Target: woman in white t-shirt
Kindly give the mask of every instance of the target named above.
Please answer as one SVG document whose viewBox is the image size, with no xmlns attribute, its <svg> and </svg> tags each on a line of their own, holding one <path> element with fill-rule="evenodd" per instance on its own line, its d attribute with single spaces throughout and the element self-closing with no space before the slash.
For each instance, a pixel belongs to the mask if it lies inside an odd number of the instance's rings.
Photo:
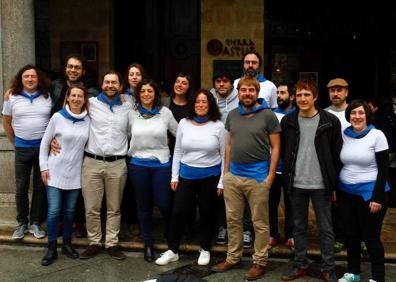
<svg viewBox="0 0 396 282">
<path fill-rule="evenodd" d="M 371 263 L 372 281 L 385 282 L 384 249 L 380 239 L 382 224 L 387 208 L 387 197 L 386 192 L 390 190 L 386 180 L 389 160 L 388 155 L 388 145 L 385 135 L 371 124 L 372 120 L 372 113 L 367 103 L 361 100 L 355 100 L 350 103 L 345 112 L 346 118 L 352 125 L 343 131 L 344 142 L 340 157 L 343 165 L 340 175 L 340 191 L 338 197 L 341 213 L 343 217 L 346 235 L 348 259 L 348 271 L 339 281 L 343 282 L 360 281 L 360 249 L 361 241 L 364 241 L 367 247 Z"/>
<path fill-rule="evenodd" d="M 87 114 L 89 105 L 87 89 L 81 83 L 70 86 L 66 93 L 64 105 L 63 109 L 55 113 L 51 118 L 42 140 L 40 147 L 40 167 L 42 180 L 46 186 L 48 205 L 47 227 L 48 231 L 48 250 L 42 261 L 42 265 L 45 266 L 52 264 L 57 257 L 57 241 L 59 220 L 61 215 L 63 215 L 63 240 L 62 253 L 71 258 L 75 259 L 79 257 L 78 252 L 72 247 L 71 243 L 73 219 L 76 202 L 81 189 L 81 178 L 82 164 L 85 146 L 88 139 L 90 120 Z M 59 154 L 53 155 L 49 155 L 50 144 L 54 137 L 62 148 Z"/>
<path fill-rule="evenodd" d="M 210 261 L 210 249 L 214 228 L 214 209 L 216 197 L 222 195 L 223 189 L 222 179 L 225 142 L 225 131 L 224 126 L 220 119 L 221 115 L 213 96 L 208 90 L 200 89 L 194 93 L 189 102 L 187 118 L 181 120 L 177 129 L 176 142 L 173 158 L 171 188 L 175 191 L 168 243 L 169 250 L 164 253 L 155 262 L 159 265 L 164 265 L 179 260 L 178 251 L 185 225 L 189 219 L 189 215 L 195 206 L 191 204 L 197 199 L 200 215 L 200 231 L 201 235 L 200 246 L 200 254 L 197 265 L 207 265 Z"/>
</svg>

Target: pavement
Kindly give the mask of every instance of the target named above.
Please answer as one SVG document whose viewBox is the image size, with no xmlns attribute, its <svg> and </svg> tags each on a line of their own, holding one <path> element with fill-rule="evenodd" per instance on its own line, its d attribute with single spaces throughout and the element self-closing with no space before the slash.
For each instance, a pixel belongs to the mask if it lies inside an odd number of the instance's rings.
<svg viewBox="0 0 396 282">
<path fill-rule="evenodd" d="M 59 259 L 52 265 L 48 267 L 40 266 L 41 259 L 45 252 L 47 239 L 37 239 L 28 233 L 23 240 L 17 241 L 10 240 L 15 226 L 5 225 L 0 225 L 0 281 L 133 281 L 143 281 L 157 278 L 162 274 L 168 271 L 173 272 L 184 266 L 189 269 L 197 267 L 195 263 L 198 255 L 199 244 L 195 234 L 191 241 L 183 241 L 180 249 L 181 257 L 179 261 L 165 266 L 159 266 L 145 262 L 142 254 L 143 244 L 139 236 L 139 230 L 137 224 L 123 224 L 121 228 L 119 247 L 124 250 L 128 258 L 124 261 L 115 261 L 104 252 L 96 257 L 88 260 L 73 260 L 65 257 L 59 253 Z M 388 211 L 384 221 L 382 232 L 382 239 L 385 250 L 385 257 L 388 263 L 386 267 L 387 271 L 387 281 L 396 281 L 396 221 L 396 209 L 391 207 Z M 286 246 L 280 244 L 271 251 L 266 274 L 261 281 L 280 281 L 279 277 L 290 265 L 293 254 Z M 252 249 L 245 249 L 244 254 L 244 268 L 220 274 L 211 274 L 207 267 L 198 267 L 198 272 L 203 271 L 205 281 L 243 281 L 243 274 L 248 270 L 251 259 Z M 309 229 L 310 242 L 308 252 L 309 257 L 314 261 L 320 260 L 319 237 L 314 218 L 310 216 Z M 157 219 L 154 233 L 156 241 L 154 247 L 157 255 L 168 248 L 162 237 L 161 220 Z M 226 252 L 226 246 L 214 245 L 211 251 L 213 263 L 223 260 Z M 336 255 L 338 273 L 342 274 L 345 270 L 346 251 L 342 251 Z M 81 251 L 89 244 L 86 238 L 81 239 L 73 238 L 73 244 Z M 297 281 L 321 281 L 315 278 L 319 268 L 319 263 L 314 263 L 312 277 L 304 278 Z M 369 281 L 369 265 L 366 261 L 362 266 L 363 275 L 361 281 Z M 282 222 L 279 230 L 283 230 Z"/>
</svg>

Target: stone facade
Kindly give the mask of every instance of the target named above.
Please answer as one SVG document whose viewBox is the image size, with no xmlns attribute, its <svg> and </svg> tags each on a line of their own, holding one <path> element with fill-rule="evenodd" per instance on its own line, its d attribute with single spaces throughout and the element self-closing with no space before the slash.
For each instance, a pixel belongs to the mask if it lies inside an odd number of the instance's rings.
<svg viewBox="0 0 396 282">
<path fill-rule="evenodd" d="M 0 94 L 6 89 L 17 70 L 26 64 L 35 64 L 35 41 L 34 18 L 34 0 L 21 0 L 17 1 L 11 0 L 0 0 L 0 66 L 1 79 L 0 80 Z M 0 129 L 0 217 L 0 224 L 15 224 L 15 185 L 14 162 L 14 148 L 8 141 L 5 135 L 2 126 Z M 2 109 L 3 103 L 3 95 L 0 95 L 0 109 Z M 1 117 L 0 122 L 2 123 Z"/>
<path fill-rule="evenodd" d="M 225 61 L 234 61 L 232 66 L 234 73 L 236 67 L 241 67 L 238 61 L 240 61 L 243 53 L 252 47 L 262 55 L 264 50 L 264 0 L 253 0 L 249 1 L 239 0 L 220 0 L 216 1 L 208 0 L 203 0 L 201 5 L 201 87 L 206 88 L 212 87 L 212 78 L 214 61 L 218 60 Z M 212 55 L 208 52 L 208 45 L 210 40 L 214 44 L 210 47 Z"/>
</svg>

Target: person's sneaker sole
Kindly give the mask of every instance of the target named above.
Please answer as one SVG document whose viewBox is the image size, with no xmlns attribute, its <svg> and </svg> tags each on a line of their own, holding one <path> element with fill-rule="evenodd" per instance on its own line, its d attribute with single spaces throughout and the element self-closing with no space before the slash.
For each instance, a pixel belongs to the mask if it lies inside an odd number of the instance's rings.
<svg viewBox="0 0 396 282">
<path fill-rule="evenodd" d="M 36 235 L 35 232 L 29 230 L 29 233 L 33 235 L 34 237 L 38 239 L 41 239 L 47 236 L 45 235 Z"/>
</svg>

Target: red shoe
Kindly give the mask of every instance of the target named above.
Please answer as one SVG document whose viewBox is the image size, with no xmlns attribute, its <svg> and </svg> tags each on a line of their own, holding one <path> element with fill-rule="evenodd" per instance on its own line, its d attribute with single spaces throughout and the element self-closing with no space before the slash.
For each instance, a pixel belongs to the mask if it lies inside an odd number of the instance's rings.
<svg viewBox="0 0 396 282">
<path fill-rule="evenodd" d="M 278 244 L 278 239 L 274 238 L 275 237 L 270 237 L 269 242 L 268 244 L 269 248 L 270 249 Z"/>
<path fill-rule="evenodd" d="M 292 251 L 294 251 L 294 240 L 293 238 L 289 238 L 286 242 L 285 245 Z"/>
</svg>

